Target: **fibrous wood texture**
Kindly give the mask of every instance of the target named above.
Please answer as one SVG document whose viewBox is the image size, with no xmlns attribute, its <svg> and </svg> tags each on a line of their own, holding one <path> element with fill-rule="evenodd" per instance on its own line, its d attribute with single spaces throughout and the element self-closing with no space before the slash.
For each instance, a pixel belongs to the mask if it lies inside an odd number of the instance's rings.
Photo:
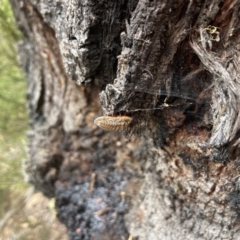
<svg viewBox="0 0 240 240">
<path fill-rule="evenodd" d="M 239 50 L 240 2 L 236 0 L 175 1 L 153 0 L 131 0 L 113 1 L 103 0 L 41 1 L 27 0 L 23 1 L 11 0 L 18 24 L 24 35 L 19 51 L 21 64 L 26 73 L 28 84 L 28 101 L 31 129 L 29 133 L 29 159 L 26 163 L 26 171 L 30 182 L 47 196 L 56 198 L 56 207 L 59 219 L 67 226 L 70 239 L 189 239 L 240 239 L 239 206 L 239 125 Z M 121 134 L 114 132 L 105 132 L 93 124 L 94 119 L 102 115 L 112 119 L 132 119 L 124 127 Z"/>
</svg>

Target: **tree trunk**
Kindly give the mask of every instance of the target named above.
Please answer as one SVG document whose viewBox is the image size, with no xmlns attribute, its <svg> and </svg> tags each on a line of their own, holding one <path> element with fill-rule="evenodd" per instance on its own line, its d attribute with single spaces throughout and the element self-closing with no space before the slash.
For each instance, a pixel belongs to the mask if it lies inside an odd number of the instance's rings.
<svg viewBox="0 0 240 240">
<path fill-rule="evenodd" d="M 29 158 L 25 167 L 29 182 L 49 197 L 55 197 L 59 220 L 67 226 L 70 239 L 127 239 L 150 240 L 171 239 L 240 239 L 239 205 L 240 193 L 239 139 L 240 117 L 239 113 L 240 85 L 239 69 L 240 63 L 240 1 L 234 0 L 175 1 L 159 0 L 82 0 L 62 1 L 11 0 L 18 25 L 25 36 L 19 47 L 20 60 L 28 81 L 28 102 L 31 130 L 29 134 Z M 103 130 L 94 124 L 94 119 L 101 116 L 95 122 L 104 128 L 121 130 L 120 132 Z"/>
</svg>

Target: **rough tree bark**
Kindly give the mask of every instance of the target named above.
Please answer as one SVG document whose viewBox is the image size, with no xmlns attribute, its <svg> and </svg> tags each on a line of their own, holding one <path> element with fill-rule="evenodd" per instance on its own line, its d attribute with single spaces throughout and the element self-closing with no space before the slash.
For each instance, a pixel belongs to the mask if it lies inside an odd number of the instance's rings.
<svg viewBox="0 0 240 240">
<path fill-rule="evenodd" d="M 194 1 L 176 0 L 80 0 L 62 1 L 11 0 L 18 24 L 24 36 L 19 48 L 20 60 L 28 81 L 28 102 L 31 130 L 29 134 L 29 160 L 25 163 L 29 182 L 47 196 L 56 198 L 56 207 L 60 221 L 66 225 L 71 239 L 137 239 L 141 240 L 176 239 L 240 239 L 239 207 L 240 199 L 239 171 L 239 137 L 240 117 L 239 113 L 240 65 L 240 0 L 212 0 Z M 128 115 L 132 120 L 121 133 L 103 131 L 92 122 L 101 115 L 122 118 Z"/>
</svg>

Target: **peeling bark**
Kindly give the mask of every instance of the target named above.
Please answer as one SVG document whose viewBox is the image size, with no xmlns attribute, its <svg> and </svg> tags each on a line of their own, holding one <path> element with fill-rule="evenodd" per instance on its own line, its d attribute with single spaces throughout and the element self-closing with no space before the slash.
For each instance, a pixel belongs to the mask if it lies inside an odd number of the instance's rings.
<svg viewBox="0 0 240 240">
<path fill-rule="evenodd" d="M 155 0 L 103 1 L 87 0 L 57 1 L 11 0 L 18 24 L 25 37 L 19 47 L 20 60 L 28 81 L 28 104 L 31 128 L 29 132 L 29 159 L 26 163 L 26 171 L 30 182 L 47 196 L 56 198 L 56 207 L 59 219 L 67 226 L 70 239 L 192 239 L 240 239 L 239 208 L 239 129 L 240 125 L 239 106 L 239 51 L 240 2 L 236 0 L 175 1 Z M 101 115 L 116 117 L 127 116 L 131 121 L 121 133 L 103 131 L 92 122 Z"/>
</svg>

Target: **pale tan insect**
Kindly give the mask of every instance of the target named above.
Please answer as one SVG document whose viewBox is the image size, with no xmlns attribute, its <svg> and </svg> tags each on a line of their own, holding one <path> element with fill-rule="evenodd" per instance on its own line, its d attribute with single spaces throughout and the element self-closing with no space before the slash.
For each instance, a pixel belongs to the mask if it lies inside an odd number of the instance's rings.
<svg viewBox="0 0 240 240">
<path fill-rule="evenodd" d="M 105 130 L 110 131 L 121 131 L 125 129 L 131 123 L 132 119 L 131 117 L 127 116 L 103 116 L 95 119 L 94 122 L 97 126 Z"/>
</svg>

